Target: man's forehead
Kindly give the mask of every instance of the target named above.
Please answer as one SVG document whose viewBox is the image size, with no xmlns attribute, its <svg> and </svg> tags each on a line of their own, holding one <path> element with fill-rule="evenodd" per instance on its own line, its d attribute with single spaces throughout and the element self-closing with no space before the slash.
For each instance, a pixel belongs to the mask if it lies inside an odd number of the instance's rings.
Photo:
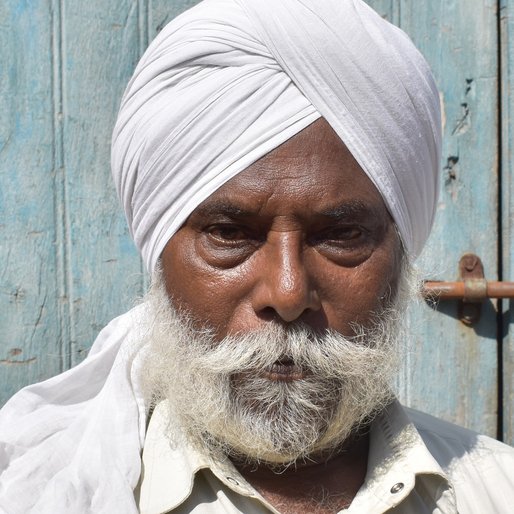
<svg viewBox="0 0 514 514">
<path fill-rule="evenodd" d="M 203 202 L 194 212 L 199 216 L 225 215 L 239 218 L 253 216 L 270 210 L 275 213 L 297 211 L 303 215 L 310 215 L 338 219 L 363 217 L 371 213 L 382 214 L 386 209 L 385 204 L 380 194 L 344 144 L 325 120 L 319 119 L 311 125 L 228 181 Z"/>
</svg>

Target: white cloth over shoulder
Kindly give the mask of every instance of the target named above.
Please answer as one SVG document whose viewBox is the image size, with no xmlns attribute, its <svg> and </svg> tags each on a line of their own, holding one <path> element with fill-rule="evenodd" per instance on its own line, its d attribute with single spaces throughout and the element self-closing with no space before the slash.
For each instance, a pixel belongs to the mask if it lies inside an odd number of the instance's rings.
<svg viewBox="0 0 514 514">
<path fill-rule="evenodd" d="M 112 151 L 112 171 L 131 232 L 148 268 L 152 270 L 167 242 L 197 206 L 225 182 L 321 116 L 327 120 L 380 191 L 398 227 L 406 249 L 413 257 L 419 254 L 431 230 L 437 193 L 441 135 L 439 95 L 428 65 L 407 36 L 359 0 L 206 0 L 165 27 L 147 50 L 125 92 L 114 133 Z"/>
<path fill-rule="evenodd" d="M 140 452 L 144 441 L 147 412 L 137 385 L 138 368 L 144 352 L 138 347 L 136 335 L 140 329 L 146 308 L 144 304 L 115 319 L 101 331 L 85 361 L 68 371 L 44 382 L 26 387 L 10 399 L 0 412 L 0 514 L 134 514 L 138 512 L 133 493 L 139 479 L 141 466 Z"/>
</svg>

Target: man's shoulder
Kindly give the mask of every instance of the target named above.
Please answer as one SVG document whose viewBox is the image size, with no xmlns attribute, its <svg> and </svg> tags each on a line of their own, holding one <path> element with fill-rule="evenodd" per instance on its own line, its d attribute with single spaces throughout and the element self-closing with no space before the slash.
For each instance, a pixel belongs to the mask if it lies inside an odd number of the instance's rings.
<svg viewBox="0 0 514 514">
<path fill-rule="evenodd" d="M 428 451 L 446 476 L 455 494 L 458 510 L 461 514 L 483 512 L 510 513 L 514 504 L 514 448 L 492 438 L 416 410 L 405 408 L 405 412 L 422 439 Z"/>
<path fill-rule="evenodd" d="M 514 448 L 497 440 L 414 409 L 406 408 L 408 416 L 418 431 L 430 452 L 439 463 L 443 469 L 451 474 L 464 471 L 468 472 L 494 468 L 512 473 L 514 469 Z"/>
<path fill-rule="evenodd" d="M 422 438 L 427 448 L 449 479 L 455 492 L 459 512 L 464 513 L 487 512 L 504 513 L 511 512 L 514 504 L 514 448 L 489 437 L 412 409 L 406 409 L 407 414 Z"/>
</svg>

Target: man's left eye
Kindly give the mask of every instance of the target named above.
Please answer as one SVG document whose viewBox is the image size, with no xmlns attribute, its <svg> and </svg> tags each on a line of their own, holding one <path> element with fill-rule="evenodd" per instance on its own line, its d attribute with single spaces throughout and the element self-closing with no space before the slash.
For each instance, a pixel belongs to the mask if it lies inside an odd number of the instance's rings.
<svg viewBox="0 0 514 514">
<path fill-rule="evenodd" d="M 314 239 L 317 244 L 329 243 L 344 244 L 356 242 L 363 236 L 363 231 L 360 227 L 353 226 L 349 227 L 339 227 L 326 230 L 316 235 Z"/>
</svg>

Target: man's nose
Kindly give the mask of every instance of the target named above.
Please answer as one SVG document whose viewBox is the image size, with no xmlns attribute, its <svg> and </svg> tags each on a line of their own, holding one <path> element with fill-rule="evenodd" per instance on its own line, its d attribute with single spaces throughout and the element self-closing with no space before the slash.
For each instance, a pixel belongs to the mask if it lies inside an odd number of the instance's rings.
<svg viewBox="0 0 514 514">
<path fill-rule="evenodd" d="M 301 241 L 297 234 L 288 235 L 279 233 L 269 238 L 264 247 L 263 258 L 259 263 L 262 267 L 259 271 L 260 279 L 254 292 L 253 307 L 258 314 L 267 316 L 272 315 L 277 316 L 285 322 L 291 322 L 297 320 L 310 311 L 318 311 L 321 307 L 321 302 L 313 278 L 305 265 Z"/>
</svg>

